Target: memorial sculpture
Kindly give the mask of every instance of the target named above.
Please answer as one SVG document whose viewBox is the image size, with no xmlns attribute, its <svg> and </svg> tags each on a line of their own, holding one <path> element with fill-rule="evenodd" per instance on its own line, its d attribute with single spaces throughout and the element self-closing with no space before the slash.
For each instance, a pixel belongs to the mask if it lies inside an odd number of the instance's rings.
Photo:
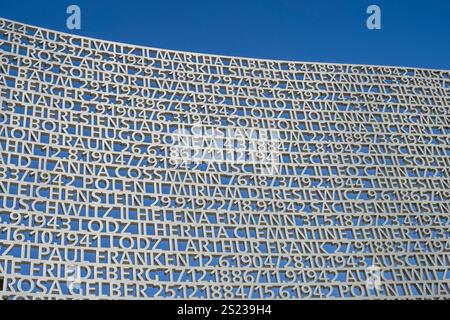
<svg viewBox="0 0 450 320">
<path fill-rule="evenodd" d="M 450 126 L 450 71 L 418 68 L 264 60 L 165 50 L 93 39 L 0 19 L 0 292 L 3 299 L 396 299 L 449 298 Z"/>
</svg>

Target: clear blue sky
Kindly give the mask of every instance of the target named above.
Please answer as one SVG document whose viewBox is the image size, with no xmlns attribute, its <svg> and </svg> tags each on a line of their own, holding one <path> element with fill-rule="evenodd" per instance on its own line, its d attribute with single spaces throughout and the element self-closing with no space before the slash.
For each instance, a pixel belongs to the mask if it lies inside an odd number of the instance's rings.
<svg viewBox="0 0 450 320">
<path fill-rule="evenodd" d="M 0 0 L 0 16 L 43 27 L 104 39 L 156 47 L 205 53 L 288 60 L 395 65 L 450 69 L 450 1 L 446 0 L 368 0 L 219 0 L 198 1 L 180 0 L 147 0 L 103 1 L 97 0 L 47 1 Z M 66 7 L 71 4 L 80 5 L 82 12 L 82 29 L 74 32 L 66 29 Z M 368 30 L 366 26 L 366 7 L 371 4 L 380 5 L 382 12 L 382 30 Z"/>
</svg>

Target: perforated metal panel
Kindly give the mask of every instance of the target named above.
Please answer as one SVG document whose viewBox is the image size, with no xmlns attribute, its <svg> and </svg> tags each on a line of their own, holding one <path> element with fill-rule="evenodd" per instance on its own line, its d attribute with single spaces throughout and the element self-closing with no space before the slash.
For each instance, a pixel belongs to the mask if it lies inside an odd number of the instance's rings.
<svg viewBox="0 0 450 320">
<path fill-rule="evenodd" d="M 449 128 L 450 71 L 397 67 L 275 61 L 179 52 L 115 43 L 71 35 L 0 19 L 0 263 L 1 291 L 3 298 L 96 298 L 129 299 L 176 298 L 296 299 L 449 298 L 449 231 L 450 193 Z"/>
</svg>

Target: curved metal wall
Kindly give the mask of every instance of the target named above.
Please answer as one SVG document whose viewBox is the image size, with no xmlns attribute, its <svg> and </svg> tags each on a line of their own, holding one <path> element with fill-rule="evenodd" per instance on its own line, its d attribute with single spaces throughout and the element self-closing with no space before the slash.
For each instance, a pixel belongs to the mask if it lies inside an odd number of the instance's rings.
<svg viewBox="0 0 450 320">
<path fill-rule="evenodd" d="M 417 68 L 276 61 L 181 52 L 116 43 L 61 33 L 0 18 L 0 287 L 3 298 L 156 298 L 319 299 L 428 298 L 449 297 L 449 225 L 450 199 L 449 133 L 450 71 Z"/>
</svg>

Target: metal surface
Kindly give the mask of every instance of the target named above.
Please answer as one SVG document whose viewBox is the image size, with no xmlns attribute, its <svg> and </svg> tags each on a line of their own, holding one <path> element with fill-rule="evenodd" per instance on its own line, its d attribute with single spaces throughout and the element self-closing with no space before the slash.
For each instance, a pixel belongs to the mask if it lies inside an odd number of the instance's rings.
<svg viewBox="0 0 450 320">
<path fill-rule="evenodd" d="M 163 298 L 310 299 L 449 298 L 449 236 L 450 188 L 449 133 L 450 71 L 413 68 L 277 61 L 209 55 L 148 48 L 81 37 L 0 19 L 0 281 L 3 299 L 64 298 L 159 299 Z"/>
</svg>

